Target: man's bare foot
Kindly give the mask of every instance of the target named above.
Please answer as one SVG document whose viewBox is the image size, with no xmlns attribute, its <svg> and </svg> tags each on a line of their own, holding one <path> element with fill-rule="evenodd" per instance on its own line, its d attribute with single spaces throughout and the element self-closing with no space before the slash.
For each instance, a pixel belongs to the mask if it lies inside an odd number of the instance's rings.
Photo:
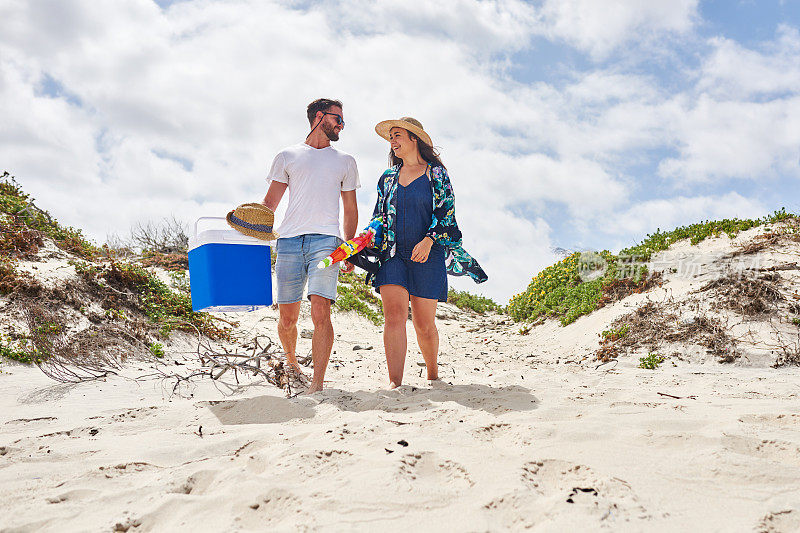
<svg viewBox="0 0 800 533">
<path fill-rule="evenodd" d="M 323 388 L 322 384 L 317 384 L 312 382 L 308 387 L 304 394 L 309 395 L 319 391 L 323 390 Z"/>
<path fill-rule="evenodd" d="M 393 382 L 390 382 L 389 387 L 389 389 L 395 389 L 399 386 Z"/>
<path fill-rule="evenodd" d="M 285 370 L 288 377 L 303 386 L 308 386 L 311 380 L 302 370 L 299 366 L 294 365 L 287 363 L 285 366 Z"/>
</svg>

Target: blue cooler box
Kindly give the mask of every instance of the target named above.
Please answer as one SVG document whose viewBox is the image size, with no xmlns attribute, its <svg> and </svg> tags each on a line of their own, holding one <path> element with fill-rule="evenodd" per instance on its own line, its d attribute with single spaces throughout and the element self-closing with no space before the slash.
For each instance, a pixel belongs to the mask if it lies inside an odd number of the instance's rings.
<svg viewBox="0 0 800 533">
<path fill-rule="evenodd" d="M 224 229 L 210 229 L 197 233 L 198 224 L 204 220 L 226 221 L 221 217 L 202 217 L 195 223 L 194 234 L 190 240 L 188 253 L 192 307 L 194 311 L 209 311 L 226 312 L 251 311 L 272 304 L 271 259 L 270 247 L 266 241 L 242 234 L 232 228 Z"/>
</svg>

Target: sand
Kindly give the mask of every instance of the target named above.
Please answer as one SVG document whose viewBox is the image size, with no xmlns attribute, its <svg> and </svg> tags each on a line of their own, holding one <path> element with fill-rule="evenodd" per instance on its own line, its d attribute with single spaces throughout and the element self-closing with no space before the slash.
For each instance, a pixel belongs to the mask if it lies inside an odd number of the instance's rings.
<svg viewBox="0 0 800 533">
<path fill-rule="evenodd" d="M 441 384 L 427 383 L 411 325 L 404 386 L 388 391 L 380 328 L 349 312 L 333 315 L 336 340 L 324 392 L 288 400 L 284 392 L 269 384 L 227 381 L 225 387 L 206 378 L 172 392 L 172 381 L 141 377 L 154 369 L 187 372 L 198 366 L 189 337 L 175 337 L 163 362 L 129 362 L 119 376 L 79 385 L 56 384 L 35 368 L 4 362 L 0 369 L 0 531 L 429 531 L 574 530 L 653 531 L 800 531 L 800 378 L 797 367 L 770 368 L 775 356 L 756 338 L 737 361 L 724 365 L 692 346 L 653 370 L 637 368 L 639 353 L 621 356 L 617 362 L 599 366 L 593 359 L 600 333 L 614 320 L 649 300 L 682 299 L 721 272 L 720 257 L 754 234 L 750 232 L 731 242 L 726 236 L 694 247 L 681 243 L 669 251 L 701 265 L 700 272 L 665 272 L 665 285 L 610 305 L 565 327 L 551 320 L 522 335 L 519 326 L 503 315 L 480 316 L 440 307 Z M 265 309 L 241 316 L 241 331 L 275 338 L 277 310 Z M 760 269 L 798 257 L 796 248 L 758 255 Z M 776 333 L 768 321 L 739 321 L 763 341 Z M 299 328 L 312 329 L 308 308 L 304 306 Z M 310 352 L 310 339 L 299 339 L 299 354 Z"/>
</svg>

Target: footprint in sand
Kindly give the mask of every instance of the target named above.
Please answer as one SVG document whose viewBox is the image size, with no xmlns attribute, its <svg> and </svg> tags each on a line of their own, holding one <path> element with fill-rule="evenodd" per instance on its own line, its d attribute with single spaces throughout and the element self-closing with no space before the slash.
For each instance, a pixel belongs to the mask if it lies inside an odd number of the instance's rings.
<svg viewBox="0 0 800 533">
<path fill-rule="evenodd" d="M 204 470 L 193 473 L 180 487 L 173 491 L 174 493 L 191 495 L 201 494 L 205 493 L 214 481 L 218 473 L 216 470 Z"/>
<path fill-rule="evenodd" d="M 621 479 L 599 475 L 589 467 L 560 460 L 544 460 L 525 463 L 521 470 L 521 480 L 524 488 L 494 499 L 483 507 L 493 515 L 493 520 L 499 520 L 504 528 L 531 527 L 547 519 L 556 529 L 580 529 L 588 523 L 594 523 L 602 527 L 614 528 L 623 523 L 635 520 L 647 520 L 651 517 L 640 503 L 628 484 Z"/>
<path fill-rule="evenodd" d="M 303 478 L 313 478 L 321 474 L 332 474 L 351 464 L 355 464 L 352 453 L 346 450 L 335 449 L 331 450 L 321 450 L 300 454 L 293 453 L 282 456 L 278 461 L 274 461 L 271 455 L 257 453 L 250 456 L 249 470 L 258 473 L 263 472 L 268 466 L 275 472 L 280 471 L 292 474 L 297 473 Z"/>
<path fill-rule="evenodd" d="M 113 527 L 112 531 L 116 533 L 124 533 L 128 532 L 132 528 L 138 528 L 143 522 L 139 519 L 134 518 L 130 518 L 122 522 L 117 522 Z"/>
<path fill-rule="evenodd" d="M 281 530 L 313 529 L 313 516 L 303 511 L 304 503 L 301 499 L 290 492 L 283 489 L 273 489 L 261 496 L 254 498 L 252 502 L 244 506 L 243 510 L 238 513 L 241 525 L 249 529 L 268 530 L 272 527 L 280 526 Z"/>
<path fill-rule="evenodd" d="M 773 428 L 800 428 L 800 414 L 750 414 L 739 417 L 739 422 Z"/>
<path fill-rule="evenodd" d="M 352 455 L 349 451 L 343 450 L 331 450 L 327 451 L 319 451 L 312 453 L 302 455 L 299 463 L 306 474 L 312 476 L 325 473 L 326 474 L 337 472 L 341 467 Z"/>
<path fill-rule="evenodd" d="M 92 489 L 76 489 L 51 497 L 47 498 L 46 501 L 51 504 L 57 504 L 65 502 L 78 501 L 98 494 L 100 491 Z"/>
<path fill-rule="evenodd" d="M 492 442 L 499 446 L 513 446 L 517 447 L 528 446 L 539 436 L 548 436 L 543 434 L 549 431 L 529 426 L 512 425 L 504 423 L 494 423 L 480 427 L 471 431 L 471 434 L 476 440 L 484 442 Z"/>
<path fill-rule="evenodd" d="M 154 416 L 158 407 L 154 406 L 146 407 L 141 408 L 129 409 L 111 416 L 111 420 L 115 422 L 125 422 L 148 417 Z"/>
<path fill-rule="evenodd" d="M 797 443 L 780 440 L 751 438 L 734 435 L 725 435 L 724 440 L 724 444 L 725 448 L 733 452 L 784 464 L 795 466 L 800 466 L 800 447 Z"/>
<path fill-rule="evenodd" d="M 435 452 L 419 452 L 421 453 L 406 454 L 400 460 L 397 476 L 409 484 L 409 488 L 416 492 L 428 490 L 453 490 L 457 491 L 465 489 L 474 485 L 466 469 L 457 462 L 439 458 Z"/>
<path fill-rule="evenodd" d="M 502 423 L 493 423 L 487 426 L 480 427 L 472 431 L 472 435 L 477 439 L 483 441 L 491 441 L 499 437 L 507 434 L 511 428 L 510 424 Z"/>
<path fill-rule="evenodd" d="M 130 463 L 119 464 L 112 466 L 103 466 L 99 467 L 99 471 L 101 471 L 106 478 L 114 478 L 129 474 L 143 472 L 159 468 L 157 466 L 144 462 L 128 462 Z"/>
<path fill-rule="evenodd" d="M 800 531 L 800 512 L 793 510 L 781 510 L 783 511 L 772 512 L 763 517 L 755 529 L 758 533 L 779 533 L 795 531 Z"/>
</svg>

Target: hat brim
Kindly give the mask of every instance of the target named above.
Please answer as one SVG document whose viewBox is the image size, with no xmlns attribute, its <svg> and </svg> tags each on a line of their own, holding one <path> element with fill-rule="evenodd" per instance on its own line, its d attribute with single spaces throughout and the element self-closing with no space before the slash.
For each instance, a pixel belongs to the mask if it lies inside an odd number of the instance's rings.
<svg viewBox="0 0 800 533">
<path fill-rule="evenodd" d="M 231 211 L 227 214 L 226 219 L 227 223 L 234 229 L 243 234 L 249 236 L 262 240 L 268 241 L 278 239 L 279 235 L 274 232 L 264 232 L 243 227 L 233 222 L 231 218 L 235 211 Z"/>
<path fill-rule="evenodd" d="M 380 122 L 374 127 L 377 134 L 388 141 L 391 140 L 389 136 L 391 128 L 396 127 L 402 128 L 412 132 L 418 136 L 421 140 L 430 146 L 434 146 L 430 137 L 422 128 L 410 123 L 402 120 L 393 120 L 387 120 Z"/>
</svg>

